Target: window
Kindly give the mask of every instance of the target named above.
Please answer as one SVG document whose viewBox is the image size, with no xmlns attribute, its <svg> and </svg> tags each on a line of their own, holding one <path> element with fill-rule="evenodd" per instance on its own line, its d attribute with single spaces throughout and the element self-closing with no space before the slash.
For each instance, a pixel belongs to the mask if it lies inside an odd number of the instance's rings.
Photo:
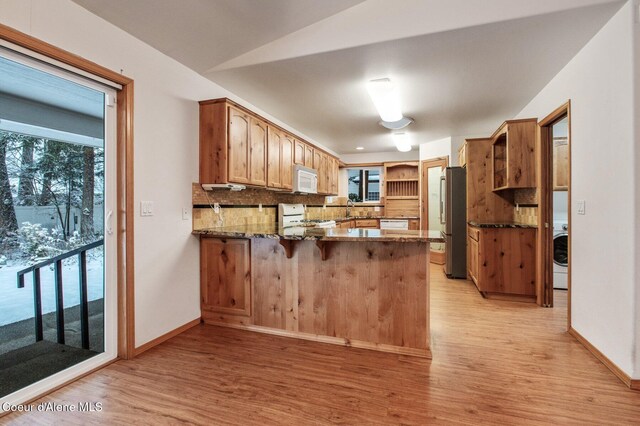
<svg viewBox="0 0 640 426">
<path fill-rule="evenodd" d="M 381 195 L 381 186 L 382 182 L 381 177 L 381 168 L 377 167 L 372 168 L 353 168 L 347 169 L 348 177 L 348 198 L 355 202 L 379 202 Z"/>
</svg>

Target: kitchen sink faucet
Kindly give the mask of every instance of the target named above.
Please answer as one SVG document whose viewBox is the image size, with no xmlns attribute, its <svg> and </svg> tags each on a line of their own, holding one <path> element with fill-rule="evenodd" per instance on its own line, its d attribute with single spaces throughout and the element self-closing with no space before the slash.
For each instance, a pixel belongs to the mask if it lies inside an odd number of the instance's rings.
<svg viewBox="0 0 640 426">
<path fill-rule="evenodd" d="M 348 199 L 347 202 L 346 213 L 346 217 L 349 218 L 350 216 L 351 211 L 351 207 L 354 207 L 355 205 L 354 201 L 350 199 Z"/>
</svg>

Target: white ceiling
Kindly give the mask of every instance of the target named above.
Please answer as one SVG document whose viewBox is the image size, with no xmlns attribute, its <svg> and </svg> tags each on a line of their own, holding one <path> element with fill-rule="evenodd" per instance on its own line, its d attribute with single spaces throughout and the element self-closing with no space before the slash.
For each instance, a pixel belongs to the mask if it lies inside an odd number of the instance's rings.
<svg viewBox="0 0 640 426">
<path fill-rule="evenodd" d="M 356 146 L 364 146 L 367 153 L 394 150 L 389 132 L 377 125 L 378 117 L 365 89 L 365 82 L 372 78 L 391 77 L 400 89 L 404 113 L 417 121 L 409 128 L 416 144 L 445 137 L 489 134 L 504 120 L 515 116 L 526 104 L 586 43 L 620 7 L 621 2 L 614 0 L 437 0 L 259 0 L 110 0 L 73 0 L 79 4 L 202 74 L 338 153 L 354 153 Z"/>
</svg>

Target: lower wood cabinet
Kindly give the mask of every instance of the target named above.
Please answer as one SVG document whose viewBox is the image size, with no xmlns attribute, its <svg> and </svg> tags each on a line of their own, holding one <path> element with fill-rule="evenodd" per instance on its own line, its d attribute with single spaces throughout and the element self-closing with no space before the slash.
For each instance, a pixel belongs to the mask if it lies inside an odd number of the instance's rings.
<svg viewBox="0 0 640 426">
<path fill-rule="evenodd" d="M 536 229 L 532 228 L 483 228 L 469 227 L 468 238 L 469 258 L 468 271 L 469 275 L 481 293 L 486 296 L 501 294 L 535 299 L 536 291 L 535 267 L 536 259 L 535 251 Z"/>
<path fill-rule="evenodd" d="M 346 220 L 348 221 L 343 221 L 338 223 L 337 226 L 338 228 L 345 229 L 351 229 L 355 228 L 355 220 Z"/>
<path fill-rule="evenodd" d="M 368 228 L 375 229 L 379 228 L 379 223 L 378 219 L 356 219 L 355 222 L 355 227 L 358 228 Z"/>
<path fill-rule="evenodd" d="M 201 310 L 227 314 L 247 316 L 251 316 L 251 273 L 250 240 L 244 239 L 224 239 L 202 238 L 200 242 L 200 252 Z"/>
<path fill-rule="evenodd" d="M 410 219 L 408 223 L 408 229 L 411 230 L 419 230 L 420 228 L 420 220 L 418 219 Z"/>
</svg>

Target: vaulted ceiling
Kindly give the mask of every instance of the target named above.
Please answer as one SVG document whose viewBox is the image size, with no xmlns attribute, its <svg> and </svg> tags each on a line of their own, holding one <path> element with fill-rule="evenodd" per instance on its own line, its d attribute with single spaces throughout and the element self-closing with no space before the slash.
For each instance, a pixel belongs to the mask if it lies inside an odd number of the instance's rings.
<svg viewBox="0 0 640 426">
<path fill-rule="evenodd" d="M 512 117 L 557 74 L 618 9 L 623 2 L 616 0 L 423 0 L 111 0 L 73 0 L 79 4 L 278 118 L 338 153 L 353 153 L 356 146 L 364 146 L 367 153 L 394 150 L 389 131 L 376 124 L 379 119 L 365 89 L 365 83 L 373 78 L 391 77 L 399 88 L 404 114 L 417 120 L 409 129 L 415 144 L 445 137 L 489 134 L 504 120 Z"/>
</svg>

